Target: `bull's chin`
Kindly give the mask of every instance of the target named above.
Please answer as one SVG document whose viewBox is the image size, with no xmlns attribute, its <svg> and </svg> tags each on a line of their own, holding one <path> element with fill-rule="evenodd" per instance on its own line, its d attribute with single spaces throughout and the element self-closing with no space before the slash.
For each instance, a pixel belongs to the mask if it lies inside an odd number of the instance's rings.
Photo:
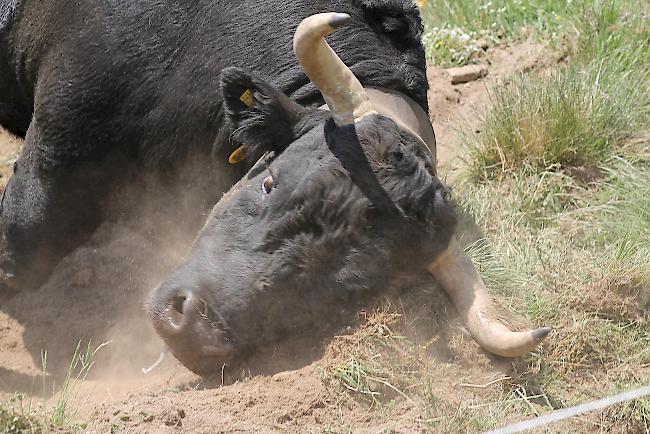
<svg viewBox="0 0 650 434">
<path fill-rule="evenodd" d="M 209 376 L 221 372 L 223 366 L 231 361 L 235 352 L 232 344 L 224 340 L 222 334 L 217 330 L 202 330 L 198 333 L 195 327 L 189 327 L 189 330 L 178 330 L 167 322 L 153 319 L 154 328 L 169 349 L 184 366 L 196 374 L 203 376 Z"/>
<path fill-rule="evenodd" d="M 231 363 L 231 358 L 227 356 L 220 356 L 216 354 L 204 353 L 200 352 L 196 353 L 183 350 L 178 351 L 172 348 L 172 352 L 179 362 L 180 362 L 188 369 L 194 373 L 204 377 L 208 377 L 216 375 L 222 372 L 225 366 Z"/>
</svg>

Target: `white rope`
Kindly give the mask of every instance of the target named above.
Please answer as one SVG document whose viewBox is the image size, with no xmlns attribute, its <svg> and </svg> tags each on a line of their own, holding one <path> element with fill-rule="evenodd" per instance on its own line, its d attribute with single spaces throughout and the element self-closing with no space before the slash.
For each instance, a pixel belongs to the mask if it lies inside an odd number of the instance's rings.
<svg viewBox="0 0 650 434">
<path fill-rule="evenodd" d="M 484 433 L 485 434 L 510 434 L 517 433 L 549 424 L 558 421 L 570 418 L 578 415 L 596 410 L 603 409 L 616 404 L 641 398 L 650 395 L 650 385 L 644 387 L 595 401 L 568 408 L 558 410 L 528 421 L 522 422 L 502 428 Z"/>
<path fill-rule="evenodd" d="M 143 374 L 147 375 L 150 373 L 159 366 L 167 355 L 167 351 L 164 351 L 160 353 L 159 357 L 155 363 L 149 367 L 142 368 L 142 370 Z"/>
</svg>

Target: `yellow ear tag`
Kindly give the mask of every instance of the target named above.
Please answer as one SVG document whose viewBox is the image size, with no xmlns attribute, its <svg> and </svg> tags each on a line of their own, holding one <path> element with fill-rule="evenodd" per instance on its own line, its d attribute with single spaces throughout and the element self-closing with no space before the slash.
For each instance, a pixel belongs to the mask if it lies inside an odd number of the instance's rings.
<svg viewBox="0 0 650 434">
<path fill-rule="evenodd" d="M 244 144 L 235 150 L 230 156 L 228 160 L 229 164 L 237 164 L 245 160 L 247 156 L 249 145 Z"/>
<path fill-rule="evenodd" d="M 252 89 L 246 89 L 240 97 L 239 99 L 249 108 L 253 106 L 254 104 L 253 93 Z"/>
</svg>

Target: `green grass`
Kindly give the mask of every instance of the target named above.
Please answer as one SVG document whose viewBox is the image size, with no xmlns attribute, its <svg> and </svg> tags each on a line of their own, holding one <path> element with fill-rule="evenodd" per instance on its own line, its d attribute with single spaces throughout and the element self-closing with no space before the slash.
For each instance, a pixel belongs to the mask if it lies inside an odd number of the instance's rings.
<svg viewBox="0 0 650 434">
<path fill-rule="evenodd" d="M 422 9 L 425 20 L 436 25 L 453 25 L 475 33 L 488 32 L 499 37 L 513 37 L 519 35 L 523 27 L 530 27 L 539 32 L 549 33 L 565 24 L 568 16 L 573 16 L 582 11 L 582 2 L 569 0 L 461 0 L 457 1 L 441 0 L 424 0 Z"/>
<path fill-rule="evenodd" d="M 531 36 L 555 49 L 589 60 L 596 58 L 602 59 L 618 49 L 623 56 L 623 64 L 635 57 L 640 64 L 649 59 L 648 48 L 641 43 L 648 35 L 647 15 L 650 7 L 642 0 L 499 0 L 420 0 L 420 4 L 425 26 L 424 42 L 428 60 L 433 64 L 446 67 L 472 63 L 480 59 L 482 52 L 477 45 L 477 40 L 483 38 L 492 45 L 511 42 Z"/>
<path fill-rule="evenodd" d="M 426 31 L 423 37 L 423 41 L 425 48 L 428 62 L 438 66 L 447 67 L 460 66 L 468 64 L 478 59 L 483 50 L 479 47 L 476 33 L 472 32 L 466 32 L 460 28 L 438 27 L 429 27 Z"/>
<path fill-rule="evenodd" d="M 562 35 L 572 31 L 581 22 L 588 25 L 598 23 L 606 25 L 600 27 L 601 32 L 607 30 L 608 21 L 620 20 L 622 14 L 628 17 L 636 13 L 641 19 L 641 13 L 648 10 L 648 5 L 641 0 L 488 0 L 420 0 L 421 9 L 426 28 L 439 28 L 450 27 L 487 36 L 497 40 L 510 41 L 534 33 L 540 40 Z M 600 16 L 601 19 L 594 21 L 584 20 L 591 15 Z M 581 30 L 590 29 L 583 26 Z"/>
<path fill-rule="evenodd" d="M 471 158 L 469 173 L 473 179 L 482 180 L 510 176 L 513 172 L 536 173 L 574 167 L 596 168 L 616 153 L 618 146 L 630 138 L 650 129 L 650 73 L 647 67 L 650 62 L 650 25 L 639 9 L 627 15 L 619 2 L 597 3 L 574 19 L 575 42 L 571 48 L 570 64 L 551 72 L 542 72 L 518 77 L 505 86 L 492 88 L 492 106 L 482 121 L 479 136 L 468 136 Z"/>
<path fill-rule="evenodd" d="M 469 250 L 492 292 L 518 312 L 524 312 L 531 322 L 550 325 L 556 329 L 543 352 L 529 357 L 525 382 L 533 382 L 562 405 L 572 405 L 647 383 L 650 379 L 650 281 L 650 182 L 650 157 L 647 153 L 650 139 L 623 150 L 626 157 L 612 157 L 600 167 L 601 178 L 587 186 L 560 172 L 548 171 L 536 174 L 515 174 L 496 182 L 482 183 L 465 182 L 457 187 L 457 196 L 463 198 L 463 206 L 476 220 L 477 224 L 489 238 L 470 245 Z M 644 432 L 650 424 L 646 401 L 639 404 L 620 407 L 618 416 L 606 417 L 594 422 L 604 430 L 625 420 L 637 422 L 623 430 L 627 432 Z M 624 419 L 620 413 L 627 411 Z"/>
<path fill-rule="evenodd" d="M 444 67 L 457 66 L 476 62 L 482 57 L 482 50 L 477 46 L 477 41 L 482 38 L 492 45 L 513 41 L 534 33 L 539 39 L 552 40 L 555 44 L 559 34 L 564 36 L 573 31 L 571 17 L 581 13 L 585 10 L 584 2 L 571 0 L 460 0 L 456 1 L 442 0 L 419 0 L 425 25 L 424 41 L 428 62 Z"/>
<path fill-rule="evenodd" d="M 604 1 L 595 2 L 583 12 L 579 19 L 574 19 L 573 26 L 576 32 L 577 45 L 574 54 L 576 60 L 583 64 L 591 62 L 595 59 L 606 60 L 621 71 L 642 70 L 646 68 L 650 59 L 650 25 L 648 19 L 650 8 L 647 2 L 627 1 Z M 639 82 L 644 77 L 640 75 Z"/>
<path fill-rule="evenodd" d="M 76 423 L 75 419 L 86 403 L 82 399 L 82 386 L 94 365 L 97 353 L 109 343 L 104 343 L 96 347 L 92 346 L 90 341 L 84 350 L 79 341 L 70 362 L 65 376 L 59 390 L 53 407 L 48 408 L 47 403 L 41 403 L 34 409 L 32 398 L 25 404 L 23 395 L 18 394 L 11 398 L 6 404 L 0 403 L 0 433 L 12 434 L 25 433 L 37 434 L 43 432 L 54 430 L 61 430 L 68 432 L 84 430 L 86 423 Z M 43 351 L 42 358 L 44 396 L 46 395 L 47 353 Z"/>
<path fill-rule="evenodd" d="M 492 107 L 484 119 L 480 134 L 471 148 L 471 175 L 476 179 L 485 179 L 498 177 L 522 170 L 538 173 L 550 169 L 581 166 L 596 167 L 613 154 L 617 146 L 641 129 L 647 120 L 648 112 L 648 88 L 646 78 L 650 78 L 646 71 L 620 71 L 616 65 L 603 61 L 583 66 L 569 67 L 547 75 L 536 74 L 517 78 L 506 87 L 494 89 Z"/>
</svg>

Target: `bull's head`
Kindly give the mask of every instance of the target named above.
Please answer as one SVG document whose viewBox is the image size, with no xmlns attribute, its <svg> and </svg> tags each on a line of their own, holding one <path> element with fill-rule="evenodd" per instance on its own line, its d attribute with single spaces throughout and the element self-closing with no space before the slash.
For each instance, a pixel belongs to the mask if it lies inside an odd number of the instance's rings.
<svg viewBox="0 0 650 434">
<path fill-rule="evenodd" d="M 308 110 L 244 71 L 229 68 L 221 74 L 226 112 L 236 138 L 248 144 L 248 153 L 262 156 L 247 175 L 215 206 L 187 260 L 152 293 L 148 308 L 155 327 L 177 357 L 189 368 L 200 373 L 212 372 L 243 353 L 295 331 L 301 332 L 328 322 L 342 311 L 356 308 L 359 302 L 386 288 L 394 278 L 426 269 L 433 273 L 451 297 L 478 342 L 489 351 L 506 356 L 516 356 L 531 350 L 550 331 L 546 328 L 524 332 L 513 332 L 491 318 L 491 302 L 475 269 L 453 238 L 456 217 L 445 186 L 436 178 L 433 158 L 425 143 L 434 141 L 429 121 L 423 128 L 422 119 L 407 100 L 403 112 L 386 103 L 391 98 L 368 92 L 325 42 L 324 37 L 349 20 L 345 14 L 319 14 L 302 21 L 294 40 L 295 53 L 313 83 L 320 89 L 330 110 Z"/>
</svg>

